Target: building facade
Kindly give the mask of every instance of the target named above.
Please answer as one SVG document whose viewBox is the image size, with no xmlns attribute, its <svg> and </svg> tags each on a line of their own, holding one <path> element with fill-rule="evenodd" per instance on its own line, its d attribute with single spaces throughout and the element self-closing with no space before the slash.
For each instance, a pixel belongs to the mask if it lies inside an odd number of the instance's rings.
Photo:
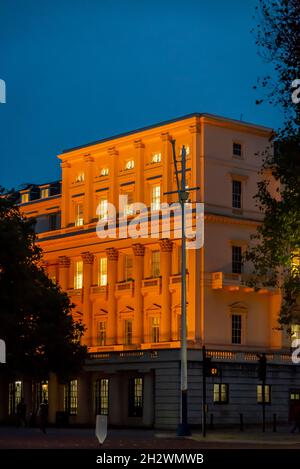
<svg viewBox="0 0 300 469">
<path fill-rule="evenodd" d="M 27 188 L 21 191 L 21 210 L 27 216 L 36 218 L 39 243 L 44 253 L 44 264 L 50 277 L 66 291 L 75 305 L 74 318 L 83 321 L 86 327 L 84 342 L 89 348 L 89 358 L 81 375 L 66 385 L 59 384 L 53 374 L 44 383 L 27 383 L 16 381 L 1 389 L 3 404 L 0 417 L 3 421 L 14 414 L 18 400 L 23 396 L 31 409 L 43 398 L 49 399 L 49 419 L 52 424 L 66 411 L 70 424 L 93 425 L 97 413 L 107 414 L 109 425 L 175 428 L 179 420 L 180 386 L 181 284 L 181 241 L 171 229 L 171 237 L 165 237 L 159 216 L 155 226 L 155 236 L 135 238 L 120 235 L 121 230 L 135 218 L 131 203 L 142 202 L 159 215 L 160 202 L 177 202 L 176 181 L 172 157 L 171 139 L 175 140 L 178 154 L 184 144 L 187 155 L 187 186 L 200 188 L 189 193 L 191 203 L 204 203 L 204 247 L 187 251 L 187 338 L 188 342 L 189 422 L 194 425 L 201 425 L 202 374 L 201 349 L 204 344 L 219 370 L 218 376 L 207 379 L 208 414 L 213 415 L 215 425 L 238 424 L 242 412 L 245 423 L 258 423 L 261 418 L 262 387 L 257 375 L 257 353 L 266 352 L 268 363 L 266 387 L 267 421 L 276 413 L 278 421 L 287 421 L 291 409 L 300 399 L 300 372 L 290 359 L 290 335 L 278 329 L 277 321 L 280 305 L 280 293 L 274 289 L 261 288 L 255 291 L 246 284 L 252 266 L 243 265 L 243 254 L 262 217 L 253 198 L 256 192 L 262 153 L 267 147 L 271 129 L 206 114 L 194 114 L 66 151 L 59 155 L 62 171 L 62 181 Z M 117 223 L 117 237 L 98 237 L 97 223 L 106 221 L 108 203 L 113 204 L 119 214 L 119 195 L 127 196 L 124 211 L 128 221 Z"/>
</svg>

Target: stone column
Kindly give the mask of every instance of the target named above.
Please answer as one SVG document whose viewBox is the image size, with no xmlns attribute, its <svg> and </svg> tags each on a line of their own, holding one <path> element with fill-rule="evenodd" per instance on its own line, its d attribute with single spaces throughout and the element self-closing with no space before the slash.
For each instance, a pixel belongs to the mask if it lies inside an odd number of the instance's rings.
<svg viewBox="0 0 300 469">
<path fill-rule="evenodd" d="M 135 168 L 136 172 L 135 181 L 135 201 L 138 202 L 144 202 L 144 150 L 145 146 L 141 140 L 140 139 L 134 141 L 135 155 L 136 155 L 135 162 Z"/>
<path fill-rule="evenodd" d="M 165 133 L 161 133 L 162 147 L 162 164 L 163 168 L 162 189 L 162 194 L 163 194 L 172 190 L 172 183 L 174 168 L 172 157 L 171 135 L 167 132 L 163 132 Z M 172 195 L 164 195 L 161 199 L 166 202 L 170 203 L 172 200 Z M 178 196 L 175 194 L 176 198 Z"/>
<path fill-rule="evenodd" d="M 61 162 L 62 176 L 62 184 L 61 188 L 62 192 L 61 207 L 61 226 L 62 228 L 66 228 L 70 222 L 69 217 L 70 210 L 69 209 L 69 196 L 70 174 L 70 170 L 71 166 L 66 160 Z"/>
<path fill-rule="evenodd" d="M 82 253 L 83 265 L 83 321 L 86 327 L 86 331 L 84 335 L 83 340 L 85 344 L 91 346 L 93 339 L 93 327 L 92 306 L 92 302 L 90 296 L 90 290 L 92 283 L 93 265 L 94 259 L 94 255 L 89 252 Z"/>
<path fill-rule="evenodd" d="M 162 310 L 160 332 L 161 341 L 171 341 L 171 294 L 169 290 L 169 279 L 171 274 L 172 256 L 172 248 L 173 242 L 167 238 L 160 241 L 160 267 L 162 286 L 161 284 L 162 292 Z"/>
<path fill-rule="evenodd" d="M 93 205 L 94 201 L 93 194 L 93 166 L 94 158 L 89 154 L 84 155 L 84 163 L 85 185 L 84 208 L 84 223 L 89 224 L 93 218 L 96 218 L 96 210 L 93 214 Z"/>
<path fill-rule="evenodd" d="M 58 280 L 62 290 L 67 291 L 69 286 L 69 274 L 70 262 L 70 258 L 66 256 L 60 256 L 58 260 L 59 264 L 59 278 Z"/>
<path fill-rule="evenodd" d="M 117 344 L 117 302 L 115 294 L 115 285 L 117 281 L 118 255 L 117 249 L 113 248 L 106 249 L 107 257 L 107 261 L 108 293 L 108 313 L 107 336 L 109 345 Z"/>
<path fill-rule="evenodd" d="M 118 157 L 119 153 L 116 149 L 115 147 L 111 147 L 107 150 L 111 160 L 110 171 L 110 179 L 109 198 L 109 202 L 113 204 L 116 209 L 117 214 L 118 212 L 118 205 L 119 207 L 118 200 L 119 193 L 118 188 L 118 176 L 117 172 L 118 168 Z"/>
<path fill-rule="evenodd" d="M 139 243 L 135 243 L 132 247 L 134 255 L 133 265 L 134 273 L 134 308 L 135 312 L 133 330 L 134 343 L 141 344 L 144 340 L 144 326 L 143 328 L 144 320 L 144 313 L 143 296 L 141 292 L 143 276 L 144 276 L 144 262 L 145 246 Z"/>
</svg>

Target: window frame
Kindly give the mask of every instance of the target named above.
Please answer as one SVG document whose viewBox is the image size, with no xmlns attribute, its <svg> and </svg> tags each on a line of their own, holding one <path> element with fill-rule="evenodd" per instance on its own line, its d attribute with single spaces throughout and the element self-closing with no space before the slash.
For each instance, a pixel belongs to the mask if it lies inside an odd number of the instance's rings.
<svg viewBox="0 0 300 469">
<path fill-rule="evenodd" d="M 229 402 L 229 384 L 227 383 L 214 383 L 213 386 L 213 403 L 217 405 L 221 405 L 230 403 Z M 223 389 L 225 394 L 225 399 L 223 399 Z M 217 396 L 217 399 L 214 398 Z"/>
<path fill-rule="evenodd" d="M 140 376 L 138 377 L 133 377 L 129 378 L 129 382 L 128 383 L 129 387 L 128 396 L 128 417 L 136 417 L 140 418 L 143 417 L 144 392 L 144 378 Z"/>
<path fill-rule="evenodd" d="M 76 416 L 78 413 L 78 380 L 74 379 L 65 384 L 64 389 L 64 410 L 71 416 Z"/>
<path fill-rule="evenodd" d="M 272 398 L 271 394 L 272 390 L 272 386 L 269 384 L 265 384 L 265 389 L 269 391 L 266 393 L 265 391 L 265 403 L 266 405 L 270 405 L 272 402 Z M 263 404 L 262 393 L 263 388 L 263 384 L 257 384 L 256 391 L 256 396 L 257 404 L 261 405 Z M 261 388 L 261 390 L 259 393 L 259 388 Z"/>
</svg>

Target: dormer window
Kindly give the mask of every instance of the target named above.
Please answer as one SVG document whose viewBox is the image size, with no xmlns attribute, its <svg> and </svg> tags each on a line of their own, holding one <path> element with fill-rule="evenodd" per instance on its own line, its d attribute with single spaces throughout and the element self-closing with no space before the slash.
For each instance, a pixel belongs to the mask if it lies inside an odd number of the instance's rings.
<svg viewBox="0 0 300 469">
<path fill-rule="evenodd" d="M 103 176 L 107 176 L 109 173 L 109 168 L 105 167 L 103 167 L 100 172 L 100 175 Z"/>
<path fill-rule="evenodd" d="M 83 172 L 79 172 L 81 173 L 78 173 L 75 179 L 76 184 L 77 183 L 82 182 L 80 183 L 84 182 L 85 177 Z"/>
<path fill-rule="evenodd" d="M 25 203 L 29 202 L 29 193 L 25 193 L 21 195 L 21 203 Z"/>
<path fill-rule="evenodd" d="M 40 193 L 40 197 L 42 198 L 46 198 L 49 197 L 49 188 L 42 188 Z"/>
<path fill-rule="evenodd" d="M 152 154 L 151 163 L 160 163 L 161 161 L 162 156 L 161 153 L 157 152 Z"/>
<path fill-rule="evenodd" d="M 132 170 L 134 167 L 134 160 L 128 160 L 125 164 L 125 170 Z"/>
</svg>

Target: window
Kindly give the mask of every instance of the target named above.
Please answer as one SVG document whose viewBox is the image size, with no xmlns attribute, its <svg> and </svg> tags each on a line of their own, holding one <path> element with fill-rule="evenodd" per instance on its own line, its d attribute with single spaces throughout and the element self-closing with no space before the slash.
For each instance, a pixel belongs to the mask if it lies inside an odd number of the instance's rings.
<svg viewBox="0 0 300 469">
<path fill-rule="evenodd" d="M 107 285 L 107 257 L 105 256 L 99 258 L 99 263 L 98 280 L 98 284 L 99 286 L 103 286 Z"/>
<path fill-rule="evenodd" d="M 127 202 L 124 209 L 126 215 L 132 215 L 133 213 L 133 209 L 132 205 L 134 202 L 134 192 L 132 191 L 130 191 L 123 194 L 125 196 L 127 196 Z"/>
<path fill-rule="evenodd" d="M 237 209 L 241 209 L 242 207 L 242 185 L 241 181 L 237 180 L 232 180 L 232 208 Z"/>
<path fill-rule="evenodd" d="M 129 381 L 129 411 L 128 413 L 130 417 L 142 417 L 143 413 L 143 378 L 131 378 Z"/>
<path fill-rule="evenodd" d="M 125 170 L 129 170 L 133 169 L 135 164 L 134 165 L 134 160 L 128 160 L 125 164 Z"/>
<path fill-rule="evenodd" d="M 22 381 L 15 381 L 10 383 L 9 384 L 9 415 L 15 415 L 17 410 L 17 407 L 23 397 L 23 385 Z"/>
<path fill-rule="evenodd" d="M 300 325 L 296 324 L 295 324 L 291 326 L 291 338 L 292 340 L 299 339 L 300 339 Z"/>
<path fill-rule="evenodd" d="M 105 198 L 101 198 L 99 201 L 98 207 L 97 208 L 97 212 L 99 220 L 107 220 L 108 216 L 108 200 Z"/>
<path fill-rule="evenodd" d="M 125 345 L 132 345 L 132 320 L 125 320 Z"/>
<path fill-rule="evenodd" d="M 77 380 L 72 380 L 67 384 L 65 385 L 64 389 L 65 393 L 64 398 L 64 409 L 66 413 L 67 411 L 69 415 L 77 415 L 78 401 L 78 391 Z"/>
<path fill-rule="evenodd" d="M 270 385 L 266 385 L 264 386 L 265 390 L 265 403 L 270 404 L 271 402 L 271 389 Z M 257 385 L 257 403 L 259 403 L 259 404 L 263 402 L 263 385 L 259 384 L 261 385 Z"/>
<path fill-rule="evenodd" d="M 52 230 L 56 230 L 57 228 L 57 215 L 55 212 L 54 214 L 50 214 L 49 217 L 49 228 L 52 232 Z"/>
<path fill-rule="evenodd" d="M 105 346 L 106 344 L 106 321 L 100 321 L 98 324 L 98 336 L 97 338 L 99 347 L 100 346 Z"/>
<path fill-rule="evenodd" d="M 162 157 L 161 153 L 157 153 L 159 152 L 155 153 L 152 154 L 151 163 L 157 163 L 161 162 L 161 155 Z"/>
<path fill-rule="evenodd" d="M 300 400 L 300 392 L 291 392 L 290 395 L 290 400 L 295 401 L 295 400 L 298 401 Z"/>
<path fill-rule="evenodd" d="M 151 187 L 151 210 L 155 211 L 160 209 L 160 197 L 161 191 L 160 184 L 156 184 Z"/>
<path fill-rule="evenodd" d="M 160 251 L 156 250 L 151 252 L 151 276 L 154 278 L 156 278 L 160 276 Z"/>
<path fill-rule="evenodd" d="M 82 289 L 83 285 L 83 261 L 80 260 L 75 262 L 74 284 L 74 289 Z"/>
<path fill-rule="evenodd" d="M 124 280 L 127 281 L 133 278 L 133 256 L 131 255 L 125 255 L 124 262 Z"/>
<path fill-rule="evenodd" d="M 41 403 L 45 401 L 48 401 L 48 381 L 45 381 L 41 382 L 35 382 L 34 385 L 34 394 L 35 410 L 38 410 Z"/>
<path fill-rule="evenodd" d="M 157 343 L 159 342 L 160 324 L 160 318 L 158 317 L 153 317 L 151 320 L 151 340 L 153 343 Z"/>
<path fill-rule="evenodd" d="M 25 203 L 29 202 L 29 193 L 25 193 L 21 195 L 21 203 Z"/>
<path fill-rule="evenodd" d="M 222 384 L 214 384 L 213 387 L 213 402 L 216 403 L 220 404 L 224 403 L 228 403 L 228 384 Z"/>
<path fill-rule="evenodd" d="M 85 176 L 83 172 L 79 172 L 76 177 L 75 180 L 75 182 L 84 182 L 85 178 Z"/>
<path fill-rule="evenodd" d="M 109 173 L 109 168 L 105 167 L 103 167 L 100 172 L 100 175 L 103 176 L 107 176 Z"/>
<path fill-rule="evenodd" d="M 242 155 L 242 145 L 240 143 L 234 142 L 233 143 L 233 155 L 236 156 L 241 157 Z"/>
<path fill-rule="evenodd" d="M 232 324 L 232 344 L 241 344 L 242 334 L 242 316 L 239 314 L 232 314 L 231 318 Z"/>
<path fill-rule="evenodd" d="M 105 378 L 100 379 L 96 380 L 95 385 L 95 411 L 96 415 L 108 415 L 109 411 L 109 379 Z"/>
<path fill-rule="evenodd" d="M 49 188 L 42 188 L 40 192 L 40 196 L 41 198 L 45 198 L 49 197 Z"/>
<path fill-rule="evenodd" d="M 243 268 L 242 259 L 242 247 L 233 245 L 232 248 L 232 273 L 242 273 L 242 266 Z"/>
<path fill-rule="evenodd" d="M 79 203 L 75 205 L 75 226 L 81 226 L 84 224 L 83 215 L 83 204 L 81 203 Z"/>
</svg>

